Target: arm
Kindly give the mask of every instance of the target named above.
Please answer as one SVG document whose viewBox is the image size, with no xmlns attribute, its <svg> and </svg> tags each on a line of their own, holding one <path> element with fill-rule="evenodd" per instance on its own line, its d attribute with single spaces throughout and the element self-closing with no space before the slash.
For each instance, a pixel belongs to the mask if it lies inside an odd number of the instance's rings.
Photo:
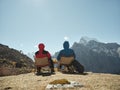
<svg viewBox="0 0 120 90">
<path fill-rule="evenodd" d="M 47 52 L 47 55 L 48 59 L 51 59 L 51 56 L 49 52 Z"/>
<path fill-rule="evenodd" d="M 35 51 L 35 56 L 33 57 L 37 58 L 38 56 L 39 51 L 37 51 L 36 53 Z"/>
<path fill-rule="evenodd" d="M 59 61 L 61 57 L 61 51 L 60 51 L 57 57 L 58 62 Z"/>
<path fill-rule="evenodd" d="M 71 49 L 71 54 L 74 58 L 75 60 L 76 56 L 75 53 L 71 48 L 70 51 Z"/>
<path fill-rule="evenodd" d="M 74 60 L 76 57 L 76 56 L 73 50 Z"/>
</svg>

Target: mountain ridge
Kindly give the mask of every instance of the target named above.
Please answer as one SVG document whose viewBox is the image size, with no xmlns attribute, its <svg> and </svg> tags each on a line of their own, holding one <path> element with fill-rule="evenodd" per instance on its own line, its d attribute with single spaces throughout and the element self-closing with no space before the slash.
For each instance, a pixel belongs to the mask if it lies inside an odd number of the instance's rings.
<svg viewBox="0 0 120 90">
<path fill-rule="evenodd" d="M 24 73 L 30 72 L 34 67 L 34 62 L 31 60 L 33 59 L 31 59 L 20 51 L 16 50 L 17 49 L 10 48 L 6 45 L 0 44 L 0 76 L 9 75 L 14 75 Z"/>
</svg>

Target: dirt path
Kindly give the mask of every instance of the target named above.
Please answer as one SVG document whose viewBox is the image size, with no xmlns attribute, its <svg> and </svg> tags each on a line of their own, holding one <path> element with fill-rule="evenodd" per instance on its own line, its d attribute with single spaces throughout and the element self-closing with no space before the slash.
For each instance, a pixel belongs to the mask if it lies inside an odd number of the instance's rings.
<svg viewBox="0 0 120 90">
<path fill-rule="evenodd" d="M 14 76 L 10 76 L 0 77 L 0 90 L 45 90 L 45 88 L 49 82 L 50 82 L 57 79 L 64 79 L 64 78 L 71 81 L 76 81 L 84 85 L 84 86 L 76 90 L 120 90 L 120 75 L 110 74 L 105 74 L 89 73 L 86 75 L 79 75 L 67 74 L 63 74 L 59 72 L 56 72 L 56 74 L 49 76 L 37 76 L 33 73 L 23 74 Z"/>
</svg>

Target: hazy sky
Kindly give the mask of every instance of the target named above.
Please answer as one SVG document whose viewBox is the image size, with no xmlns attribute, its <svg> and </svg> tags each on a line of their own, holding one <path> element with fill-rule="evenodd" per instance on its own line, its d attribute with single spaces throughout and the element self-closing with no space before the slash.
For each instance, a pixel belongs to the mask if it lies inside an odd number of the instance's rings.
<svg viewBox="0 0 120 90">
<path fill-rule="evenodd" d="M 49 51 L 50 51 L 51 54 L 62 49 L 62 45 L 65 39 L 68 39 L 71 47 L 74 42 L 79 42 L 80 38 L 83 36 L 87 36 L 92 38 L 96 38 L 98 41 L 103 42 L 116 42 L 120 44 L 120 0 L 0 0 L 0 43 L 7 45 L 12 48 L 14 48 L 18 50 L 22 50 L 25 53 L 31 52 L 35 52 L 37 49 L 37 45 L 42 42 L 44 43 L 46 47 L 45 49 Z"/>
</svg>

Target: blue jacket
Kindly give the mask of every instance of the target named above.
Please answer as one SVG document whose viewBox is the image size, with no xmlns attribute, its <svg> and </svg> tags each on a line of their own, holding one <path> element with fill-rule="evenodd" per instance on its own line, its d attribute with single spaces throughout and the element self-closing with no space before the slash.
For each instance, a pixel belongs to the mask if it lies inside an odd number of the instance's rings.
<svg viewBox="0 0 120 90">
<path fill-rule="evenodd" d="M 57 61 L 58 59 L 59 61 L 62 56 L 67 57 L 73 56 L 75 59 L 75 54 L 73 50 L 69 48 L 69 42 L 67 41 L 66 40 L 63 44 L 64 49 L 60 51 L 57 57 Z"/>
</svg>

